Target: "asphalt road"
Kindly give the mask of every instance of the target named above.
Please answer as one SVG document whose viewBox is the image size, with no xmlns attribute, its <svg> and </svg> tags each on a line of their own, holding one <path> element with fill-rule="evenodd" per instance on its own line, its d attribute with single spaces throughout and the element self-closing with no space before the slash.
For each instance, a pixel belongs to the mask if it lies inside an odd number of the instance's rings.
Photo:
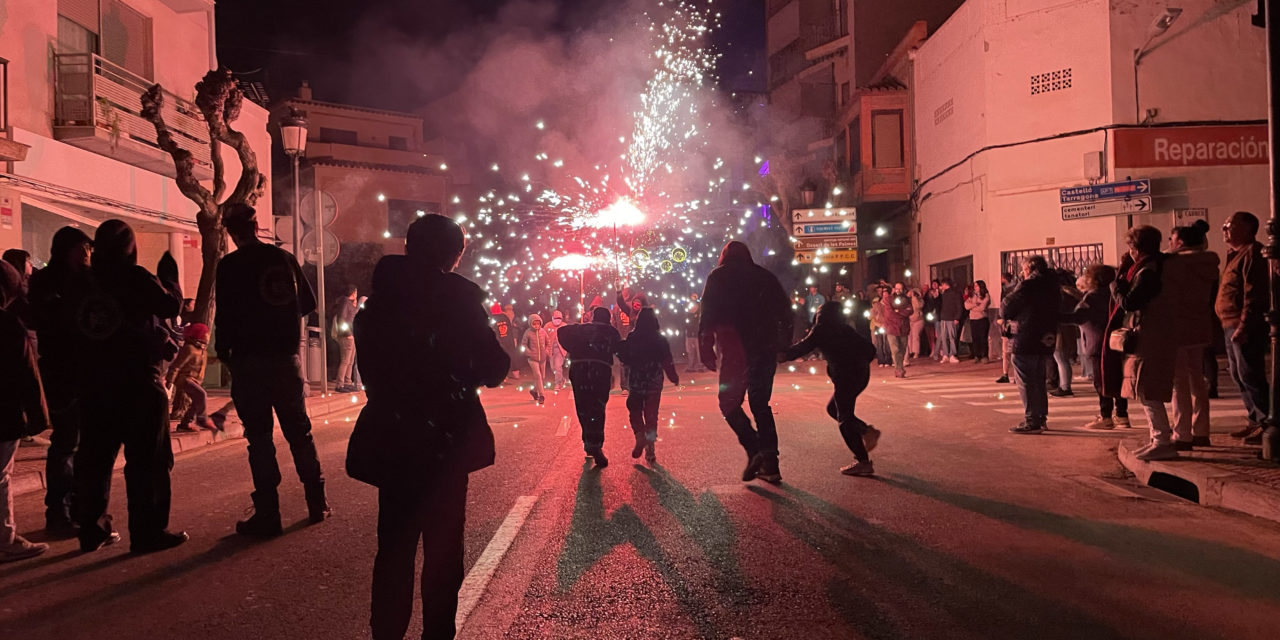
<svg viewBox="0 0 1280 640">
<path fill-rule="evenodd" d="M 1126 481 L 1114 457 L 1115 439 L 1133 434 L 1072 431 L 1093 410 L 1087 397 L 1053 403 L 1047 436 L 1012 436 L 1005 430 L 1017 421 L 1014 390 L 991 384 L 998 371 L 970 364 L 913 368 L 903 382 L 876 368 L 859 413 L 885 432 L 875 457 L 877 479 L 847 478 L 836 471 L 851 460 L 824 408 L 831 386 L 806 365 L 778 378 L 775 405 L 781 436 L 783 485 L 739 482 L 744 456 L 716 411 L 712 378 L 696 373 L 690 385 L 665 392 L 657 465 L 634 464 L 621 396 L 610 400 L 606 450 L 613 463 L 601 471 L 585 466 L 570 394 L 551 395 L 543 408 L 512 387 L 483 393 L 497 437 L 498 465 L 471 476 L 462 638 L 1273 638 L 1280 611 L 1280 529 L 1271 523 L 1200 507 Z M 168 552 L 132 558 L 126 544 L 80 555 L 74 541 L 59 541 L 40 559 L 0 566 L 0 638 L 212 638 L 365 638 L 376 507 L 376 491 L 346 477 L 341 467 L 350 424 L 340 416 L 315 428 L 336 516 L 323 524 L 307 527 L 301 489 L 281 447 L 286 535 L 263 543 L 237 539 L 231 528 L 248 505 L 249 479 L 243 440 L 177 458 L 172 525 L 192 534 L 190 543 Z M 41 496 L 27 494 L 16 501 L 20 529 L 41 525 Z M 124 522 L 124 491 L 117 476 L 112 511 Z M 1215 427 L 1228 428 L 1234 400 L 1225 398 Z"/>
</svg>

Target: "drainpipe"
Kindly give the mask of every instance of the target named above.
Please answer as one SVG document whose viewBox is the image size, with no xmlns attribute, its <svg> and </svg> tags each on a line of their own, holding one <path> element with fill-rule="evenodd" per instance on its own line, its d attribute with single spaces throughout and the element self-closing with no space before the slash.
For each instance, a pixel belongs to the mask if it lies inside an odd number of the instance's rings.
<svg viewBox="0 0 1280 640">
<path fill-rule="evenodd" d="M 216 43 L 216 30 L 215 9 L 211 6 L 206 11 L 208 31 L 208 62 L 210 70 L 216 70 L 218 66 Z"/>
</svg>

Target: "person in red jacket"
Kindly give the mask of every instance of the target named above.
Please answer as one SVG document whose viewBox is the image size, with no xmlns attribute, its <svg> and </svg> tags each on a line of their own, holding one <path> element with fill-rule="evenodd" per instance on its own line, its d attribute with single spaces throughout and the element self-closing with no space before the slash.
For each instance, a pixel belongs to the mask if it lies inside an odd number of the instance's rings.
<svg viewBox="0 0 1280 640">
<path fill-rule="evenodd" d="M 910 317 L 914 311 L 910 302 L 905 296 L 892 294 L 888 289 L 881 289 L 880 318 L 890 349 L 895 370 L 895 378 L 906 378 L 904 358 L 907 347 L 907 341 L 910 331 Z"/>
</svg>

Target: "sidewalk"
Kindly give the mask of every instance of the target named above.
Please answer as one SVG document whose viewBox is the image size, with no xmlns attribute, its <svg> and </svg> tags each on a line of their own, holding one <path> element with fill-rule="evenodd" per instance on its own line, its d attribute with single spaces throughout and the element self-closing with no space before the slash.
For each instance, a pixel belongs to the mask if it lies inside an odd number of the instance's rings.
<svg viewBox="0 0 1280 640">
<path fill-rule="evenodd" d="M 1212 437 L 1213 446 L 1179 454 L 1179 459 L 1166 461 L 1146 462 L 1136 459 L 1134 451 L 1147 442 L 1146 438 L 1124 439 L 1117 447 L 1118 460 L 1144 484 L 1164 489 L 1194 499 L 1201 505 L 1233 510 L 1280 523 L 1280 464 L 1257 458 L 1260 448 L 1240 445 L 1240 441 L 1215 433 Z M 1188 495 L 1192 486 L 1195 490 L 1194 496 Z"/>
<path fill-rule="evenodd" d="M 243 428 L 233 408 L 228 412 L 223 431 L 173 432 L 178 422 L 170 421 L 170 437 L 174 454 L 193 453 L 214 444 L 243 437 Z M 18 495 L 45 490 L 46 447 L 19 447 L 12 480 L 13 494 Z M 328 423 L 329 418 L 363 404 L 365 395 L 361 393 L 333 393 L 323 398 L 316 394 L 306 399 L 307 412 L 315 427 Z M 225 389 L 208 389 L 208 405 L 213 413 L 230 402 L 229 390 Z M 123 455 L 118 455 L 114 466 L 119 470 L 125 465 Z"/>
</svg>

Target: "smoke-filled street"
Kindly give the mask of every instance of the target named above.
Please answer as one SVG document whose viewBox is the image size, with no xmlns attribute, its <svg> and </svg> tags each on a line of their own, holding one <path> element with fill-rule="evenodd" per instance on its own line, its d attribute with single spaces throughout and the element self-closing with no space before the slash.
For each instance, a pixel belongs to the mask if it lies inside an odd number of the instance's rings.
<svg viewBox="0 0 1280 640">
<path fill-rule="evenodd" d="M 1265 637 L 1274 614 L 1280 547 L 1269 523 L 1205 509 L 1123 479 L 1112 451 L 1121 434 L 1073 430 L 1082 401 L 1061 404 L 1063 430 L 1032 439 L 1007 436 L 1010 416 L 972 396 L 1001 393 L 989 367 L 961 373 L 935 366 L 905 381 L 877 376 L 863 400 L 865 418 L 885 432 L 874 456 L 879 478 L 849 478 L 836 471 L 850 459 L 822 408 L 830 389 L 822 377 L 801 372 L 779 376 L 775 401 L 780 429 L 782 485 L 739 481 L 743 455 L 714 408 L 709 377 L 665 394 L 656 466 L 630 459 L 620 395 L 610 399 L 605 469 L 585 464 L 567 393 L 551 397 L 541 409 L 512 388 L 484 392 L 500 451 L 497 465 L 471 476 L 460 638 L 880 638 L 925 637 L 1156 638 Z M 339 417 L 316 430 L 335 517 L 307 527 L 301 494 L 285 467 L 285 535 L 262 543 L 235 537 L 231 526 L 246 506 L 249 486 L 242 444 L 232 443 L 176 460 L 173 523 L 191 532 L 191 542 L 170 553 L 135 558 L 119 547 L 81 556 L 71 542 L 56 542 L 45 558 L 0 569 L 0 626 L 8 637 L 57 638 L 141 637 L 226 639 L 367 637 L 370 565 L 374 550 L 375 490 L 344 477 L 341 466 L 350 426 Z M 21 514 L 38 508 L 33 494 L 17 501 Z"/>
</svg>

